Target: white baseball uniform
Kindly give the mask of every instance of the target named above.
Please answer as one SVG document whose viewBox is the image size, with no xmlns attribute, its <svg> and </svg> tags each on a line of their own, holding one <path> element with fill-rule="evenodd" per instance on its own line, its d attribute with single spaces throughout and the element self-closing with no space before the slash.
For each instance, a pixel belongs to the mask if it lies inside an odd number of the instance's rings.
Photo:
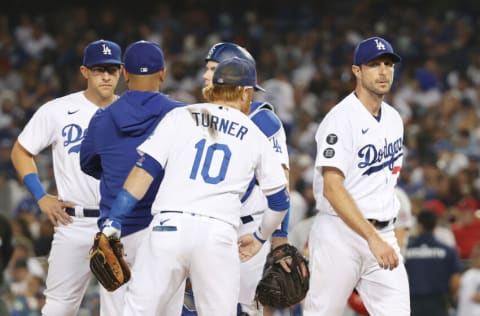
<svg viewBox="0 0 480 316">
<path fill-rule="evenodd" d="M 267 139 L 249 118 L 236 109 L 204 102 L 173 110 L 165 117 L 151 136 L 138 148 L 139 152 L 147 154 L 165 168 L 165 175 L 152 207 L 153 220 L 150 226 L 150 231 L 137 253 L 137 258 L 127 290 L 125 315 L 152 315 L 164 309 L 177 290 L 184 287 L 186 276 L 191 278 L 198 314 L 203 315 L 236 315 L 240 280 L 240 265 L 237 242 L 237 229 L 240 223 L 241 198 L 254 175 L 263 191 L 285 188 L 286 179 L 280 164 L 272 164 L 276 157 Z"/>
<path fill-rule="evenodd" d="M 261 316 L 263 313 L 261 304 L 257 304 L 254 299 L 256 287 L 262 275 L 267 255 L 270 250 L 270 242 L 268 241 L 254 257 L 247 261 L 242 263 L 240 267 L 240 290 L 238 302 L 241 304 L 242 311 L 250 316 Z M 277 158 L 273 163 L 277 163 L 284 166 L 289 167 L 289 159 L 286 141 L 286 136 L 280 120 L 274 113 L 270 104 L 266 103 L 252 111 L 249 116 L 268 138 Z M 241 218 L 243 221 L 253 219 L 239 227 L 239 236 L 251 233 L 260 225 L 262 215 L 268 207 L 267 201 L 265 196 L 258 185 L 254 185 L 250 194 L 243 197 L 244 201 L 241 210 Z"/>
<path fill-rule="evenodd" d="M 401 259 L 400 250 L 394 234 L 394 220 L 399 208 L 399 202 L 395 195 L 394 190 L 402 163 L 403 149 L 403 125 L 399 113 L 383 101 L 379 117 L 374 117 L 359 100 L 355 93 L 351 93 L 332 109 L 321 123 L 316 134 L 317 152 L 314 174 L 314 192 L 319 212 L 312 227 L 309 244 L 310 266 L 311 272 L 310 289 L 306 298 L 304 315 L 342 315 L 348 299 L 354 288 L 358 290 L 367 308 L 372 315 L 410 315 L 408 278 L 402 260 L 397 268 L 391 271 L 380 268 L 366 241 L 346 225 L 323 195 L 322 167 L 326 166 L 338 168 L 345 176 L 344 185 L 365 218 L 385 222 L 386 226 L 378 231 L 379 235 L 396 250 L 397 254 Z"/>
<path fill-rule="evenodd" d="M 51 101 L 40 107 L 28 123 L 18 138 L 19 143 L 31 154 L 35 156 L 48 146 L 52 146 L 53 165 L 56 185 L 59 199 L 72 202 L 79 206 L 75 210 L 78 216 L 73 216 L 73 223 L 66 225 L 59 224 L 55 229 L 51 251 L 48 258 L 48 270 L 45 293 L 46 297 L 46 303 L 42 310 L 42 315 L 76 315 L 90 280 L 91 274 L 89 267 L 88 253 L 93 241 L 93 237 L 98 230 L 96 217 L 81 217 L 83 209 L 98 209 L 100 199 L 99 182 L 92 177 L 86 175 L 80 170 L 79 157 L 80 146 L 91 118 L 99 108 L 88 100 L 81 91 Z"/>
<path fill-rule="evenodd" d="M 458 305 L 457 316 L 480 316 L 480 305 L 474 298 L 480 291 L 480 269 L 475 267 L 471 267 L 463 273 L 461 278 L 459 291 L 458 292 Z"/>
</svg>

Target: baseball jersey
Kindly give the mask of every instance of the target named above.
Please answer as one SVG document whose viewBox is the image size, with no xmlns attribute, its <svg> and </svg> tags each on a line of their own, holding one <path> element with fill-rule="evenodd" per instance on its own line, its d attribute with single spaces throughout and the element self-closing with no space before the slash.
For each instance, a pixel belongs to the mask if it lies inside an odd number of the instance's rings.
<svg viewBox="0 0 480 316">
<path fill-rule="evenodd" d="M 372 115 L 360 101 L 355 94 L 351 93 L 339 103 L 329 112 L 321 123 L 316 133 L 317 153 L 315 164 L 313 188 L 319 211 L 336 215 L 335 211 L 323 194 L 323 186 L 322 167 L 334 167 L 340 170 L 345 177 L 344 186 L 356 203 L 365 218 L 370 218 L 382 221 L 394 218 L 397 214 L 400 205 L 394 191 L 402 164 L 403 154 L 403 124 L 399 113 L 386 103 L 382 101 L 380 115 L 378 119 Z"/>
<path fill-rule="evenodd" d="M 273 112 L 273 106 L 267 103 L 259 102 L 252 102 L 249 117 L 268 139 L 276 155 L 276 161 L 281 165 L 285 165 L 288 169 L 289 165 L 289 159 L 286 141 L 286 136 L 280 120 L 277 115 Z M 256 183 L 256 178 L 253 178 L 241 200 L 243 204 L 241 210 L 241 216 L 244 216 L 258 213 L 268 208 L 268 204 L 265 196 L 259 187 Z"/>
<path fill-rule="evenodd" d="M 18 138 L 19 143 L 31 154 L 35 156 L 48 146 L 52 146 L 53 167 L 59 199 L 69 201 L 86 208 L 98 208 L 100 198 L 99 181 L 83 173 L 80 168 L 79 155 L 81 143 L 86 133 L 90 119 L 99 108 L 87 99 L 82 91 L 74 93 L 49 101 L 38 109 L 22 131 Z"/>
<path fill-rule="evenodd" d="M 82 144 L 80 154 L 80 162 L 82 170 L 86 173 L 100 180 L 100 190 L 101 194 L 99 227 L 103 222 L 109 215 L 111 207 L 116 196 L 121 189 L 132 167 L 139 158 L 136 148 L 152 133 L 159 121 L 173 108 L 184 105 L 183 103 L 176 101 L 159 92 L 141 91 L 128 91 L 108 107 L 97 112 L 93 117 L 88 128 L 88 132 Z M 155 179 L 143 198 L 137 203 L 134 209 L 122 222 L 122 237 L 140 230 L 148 226 L 151 220 L 151 206 L 163 176 L 159 175 Z"/>
<path fill-rule="evenodd" d="M 180 210 L 210 216 L 238 226 L 240 217 L 241 199 L 253 177 L 257 178 L 260 187 L 264 192 L 286 186 L 286 179 L 280 164 L 270 162 L 277 159 L 267 138 L 248 117 L 236 109 L 208 103 L 202 103 L 172 110 L 157 127 L 153 133 L 138 149 L 140 153 L 146 153 L 157 161 L 165 170 L 164 178 L 152 206 L 152 215 L 164 210 Z M 165 138 L 164 135 L 173 135 Z"/>
<path fill-rule="evenodd" d="M 473 299 L 473 297 L 476 293 L 480 292 L 480 269 L 473 267 L 464 272 L 461 277 L 460 286 L 458 293 L 458 305 L 457 316 L 480 316 L 480 304 Z"/>
</svg>

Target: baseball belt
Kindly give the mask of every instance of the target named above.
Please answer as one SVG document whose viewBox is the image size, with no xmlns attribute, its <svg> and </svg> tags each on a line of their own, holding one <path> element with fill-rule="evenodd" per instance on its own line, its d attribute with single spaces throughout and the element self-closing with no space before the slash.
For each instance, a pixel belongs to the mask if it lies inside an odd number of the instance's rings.
<svg viewBox="0 0 480 316">
<path fill-rule="evenodd" d="M 97 209 L 93 209 L 79 208 L 77 206 L 76 210 L 75 208 L 65 208 L 66 213 L 70 215 L 70 216 L 83 217 L 99 217 L 100 213 L 101 212 Z"/>
<path fill-rule="evenodd" d="M 396 217 L 390 220 L 385 221 L 381 221 L 374 219 L 367 219 L 376 229 L 380 230 L 386 227 L 391 224 L 394 224 L 396 220 Z"/>
</svg>

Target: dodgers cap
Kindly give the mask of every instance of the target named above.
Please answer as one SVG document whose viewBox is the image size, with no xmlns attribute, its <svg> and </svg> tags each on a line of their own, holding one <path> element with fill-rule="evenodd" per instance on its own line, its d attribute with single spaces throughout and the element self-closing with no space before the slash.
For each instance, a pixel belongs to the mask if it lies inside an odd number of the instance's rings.
<svg viewBox="0 0 480 316">
<path fill-rule="evenodd" d="M 244 59 L 237 57 L 226 59 L 218 64 L 215 69 L 212 80 L 213 84 L 229 86 L 248 86 L 252 87 L 256 90 L 265 91 L 265 89 L 261 87 L 257 84 L 257 77 L 255 64 L 250 60 Z"/>
<path fill-rule="evenodd" d="M 104 39 L 92 42 L 87 45 L 84 50 L 83 62 L 83 66 L 90 67 L 94 65 L 111 64 L 122 65 L 121 54 L 121 49 L 119 45 L 111 41 L 105 40 Z"/>
<path fill-rule="evenodd" d="M 163 52 L 159 45 L 153 42 L 141 40 L 133 43 L 128 46 L 125 51 L 124 58 L 125 68 L 129 73 L 139 75 L 146 75 L 155 73 L 161 71 L 164 67 L 165 61 Z"/>
<path fill-rule="evenodd" d="M 378 37 L 371 37 L 360 42 L 357 46 L 354 52 L 354 65 L 359 65 L 367 63 L 372 60 L 378 57 L 384 55 L 390 55 L 395 63 L 401 61 L 401 57 L 395 53 L 390 43 L 386 40 L 382 38 Z"/>
</svg>

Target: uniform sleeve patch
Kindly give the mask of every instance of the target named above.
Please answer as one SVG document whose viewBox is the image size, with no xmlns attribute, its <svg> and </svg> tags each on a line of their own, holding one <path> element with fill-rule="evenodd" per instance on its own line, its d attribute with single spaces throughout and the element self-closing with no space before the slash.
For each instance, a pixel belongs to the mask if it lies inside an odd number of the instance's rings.
<svg viewBox="0 0 480 316">
<path fill-rule="evenodd" d="M 335 153 L 335 150 L 332 148 L 326 148 L 323 153 L 323 156 L 326 158 L 330 158 L 334 157 Z"/>
<path fill-rule="evenodd" d="M 338 140 L 338 136 L 336 134 L 330 133 L 332 134 L 327 135 L 326 140 L 326 142 L 330 145 L 334 145 Z"/>
</svg>

